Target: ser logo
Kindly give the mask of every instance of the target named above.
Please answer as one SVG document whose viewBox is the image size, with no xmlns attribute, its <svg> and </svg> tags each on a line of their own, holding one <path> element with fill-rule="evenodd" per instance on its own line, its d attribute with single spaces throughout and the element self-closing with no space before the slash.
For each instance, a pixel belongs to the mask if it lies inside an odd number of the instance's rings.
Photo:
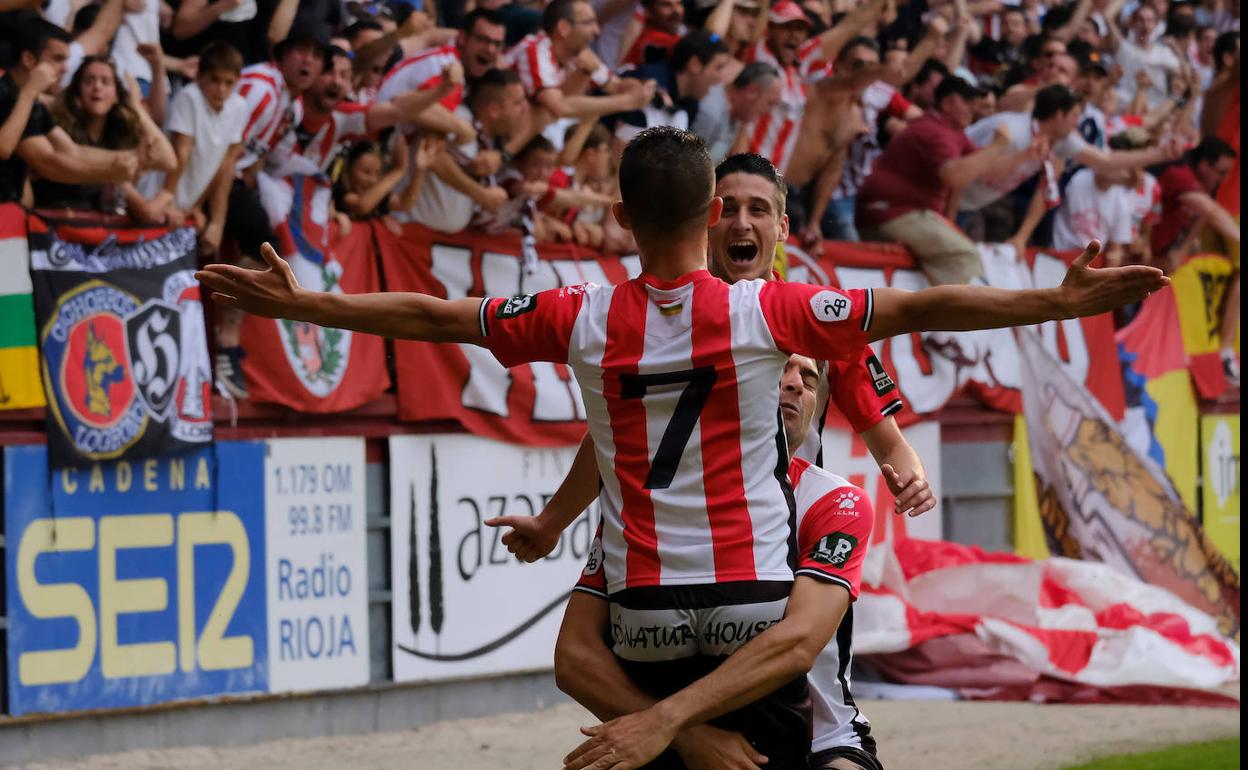
<svg viewBox="0 0 1248 770">
<path fill-rule="evenodd" d="M 513 318 L 536 309 L 537 297 L 534 295 L 518 295 L 507 299 L 498 309 L 496 313 L 496 318 L 502 320 Z"/>
<path fill-rule="evenodd" d="M 811 555 L 812 560 L 830 565 L 834 567 L 843 567 L 852 555 L 858 543 L 856 538 L 846 533 L 834 533 L 823 537 L 818 541 Z"/>
<path fill-rule="evenodd" d="M 810 304 L 816 318 L 821 322 L 828 323 L 838 322 L 846 320 L 850 317 L 851 303 L 847 295 L 835 290 L 827 289 L 814 294 L 810 299 Z"/>
</svg>

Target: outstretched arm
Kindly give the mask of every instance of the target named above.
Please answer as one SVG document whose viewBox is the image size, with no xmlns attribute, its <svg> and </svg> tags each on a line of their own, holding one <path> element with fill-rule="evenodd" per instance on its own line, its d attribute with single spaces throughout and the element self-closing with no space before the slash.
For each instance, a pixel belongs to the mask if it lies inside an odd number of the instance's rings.
<svg viewBox="0 0 1248 770">
<path fill-rule="evenodd" d="M 883 288 L 874 290 L 874 319 L 868 333 L 870 341 L 918 331 L 959 331 L 1029 325 L 1055 320 L 1096 315 L 1142 299 L 1150 293 L 1169 285 L 1169 279 L 1157 268 L 1135 265 L 1116 268 L 1093 269 L 1088 265 L 1100 253 L 1101 243 L 1093 240 L 1071 266 L 1061 286 L 1045 289 L 1013 290 L 971 285 L 944 285 L 913 292 Z"/>
<path fill-rule="evenodd" d="M 196 273 L 196 278 L 211 291 L 213 300 L 255 315 L 308 322 L 324 327 L 344 329 L 394 338 L 438 342 L 484 343 L 480 325 L 481 298 L 467 298 L 450 301 L 411 292 L 392 292 L 348 295 L 307 290 L 299 286 L 288 264 L 276 254 L 271 245 L 264 243 L 260 254 L 268 265 L 267 270 L 252 270 L 224 264 L 210 265 Z"/>
</svg>

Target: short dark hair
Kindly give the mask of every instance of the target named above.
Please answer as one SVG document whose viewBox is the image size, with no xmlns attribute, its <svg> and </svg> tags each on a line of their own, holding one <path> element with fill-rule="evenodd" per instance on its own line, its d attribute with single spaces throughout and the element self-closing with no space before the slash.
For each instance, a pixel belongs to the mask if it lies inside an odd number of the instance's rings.
<svg viewBox="0 0 1248 770">
<path fill-rule="evenodd" d="M 541 22 L 543 31 L 549 35 L 553 34 L 558 22 L 563 21 L 573 22 L 574 17 L 573 8 L 577 2 L 588 2 L 588 0 L 552 0 L 543 11 Z"/>
<path fill-rule="evenodd" d="M 586 139 L 582 145 L 582 151 L 587 150 L 591 150 L 610 145 L 612 136 L 610 131 L 605 125 L 600 122 L 595 122 Z M 564 137 L 565 144 L 569 141 L 579 128 L 579 124 L 568 125 Z"/>
<path fill-rule="evenodd" d="M 712 163 L 703 140 L 695 134 L 666 126 L 648 128 L 638 134 L 624 149 L 619 168 L 619 186 L 624 209 L 628 216 L 632 230 L 640 236 L 682 234 L 706 228 L 706 219 L 714 192 L 714 177 Z"/>
<path fill-rule="evenodd" d="M 1233 147 L 1223 140 L 1214 136 L 1207 136 L 1201 140 L 1199 144 L 1188 152 L 1187 157 L 1188 164 L 1193 167 L 1202 161 L 1212 166 L 1225 157 L 1236 158 L 1237 154 Z"/>
<path fill-rule="evenodd" d="M 38 17 L 27 19 L 20 31 L 18 38 L 17 52 L 18 56 L 25 52 L 29 52 L 36 60 L 40 58 L 49 41 L 58 40 L 68 45 L 72 42 L 72 36 L 61 27 Z"/>
<path fill-rule="evenodd" d="M 519 76 L 514 70 L 506 69 L 491 68 L 469 84 L 467 100 L 469 109 L 475 113 L 484 106 L 502 98 L 503 92 L 509 85 L 521 83 Z"/>
<path fill-rule="evenodd" d="M 956 76 L 945 77 L 935 90 L 933 100 L 935 105 L 939 106 L 947 97 L 956 95 L 968 101 L 977 98 L 977 89 L 963 78 Z"/>
<path fill-rule="evenodd" d="M 787 185 L 782 175 L 774 165 L 766 158 L 760 155 L 748 152 L 735 154 L 728 157 L 715 168 L 715 179 L 717 183 L 725 177 L 732 174 L 739 173 L 754 175 L 765 179 L 774 185 L 779 214 L 784 214 L 787 197 Z"/>
<path fill-rule="evenodd" d="M 918 85 L 927 83 L 933 74 L 939 74 L 943 77 L 948 77 L 950 73 L 948 67 L 940 61 L 934 58 L 928 58 L 924 63 L 912 81 L 912 85 Z"/>
<path fill-rule="evenodd" d="M 505 27 L 506 23 L 504 18 L 497 10 L 482 8 L 476 8 L 468 13 L 464 16 L 461 28 L 465 33 L 471 33 L 478 21 L 484 21 L 488 24 L 495 26 Z"/>
<path fill-rule="evenodd" d="M 776 67 L 766 62 L 756 61 L 745 65 L 732 83 L 733 88 L 742 89 L 757 84 L 779 79 L 780 73 Z"/>
<path fill-rule="evenodd" d="M 1222 62 L 1224 56 L 1233 55 L 1239 47 L 1239 33 L 1235 31 L 1221 33 L 1216 39 L 1213 50 L 1213 54 L 1215 71 L 1221 71 L 1223 67 Z"/>
<path fill-rule="evenodd" d="M 836 64 L 840 64 L 848 60 L 854 50 L 864 47 L 868 48 L 879 54 L 879 47 L 877 42 L 872 38 L 864 36 L 856 36 L 847 41 L 841 49 L 836 58 Z"/>
<path fill-rule="evenodd" d="M 93 26 L 98 16 L 101 9 L 101 4 L 95 3 L 90 3 L 83 6 L 75 13 L 70 26 L 71 37 L 80 35 L 85 32 Z"/>
<path fill-rule="evenodd" d="M 1043 121 L 1057 114 L 1071 111 L 1080 103 L 1080 99 L 1074 91 L 1066 85 L 1055 84 L 1046 87 L 1037 92 L 1032 111 L 1032 117 L 1038 121 Z"/>
<path fill-rule="evenodd" d="M 354 45 L 360 33 L 367 30 L 376 31 L 384 31 L 384 27 L 378 22 L 371 18 L 365 17 L 357 20 L 344 29 L 344 36 Z"/>
<path fill-rule="evenodd" d="M 515 154 L 514 159 L 520 161 L 535 152 L 547 152 L 554 153 L 558 151 L 555 146 L 549 139 L 539 133 L 531 139 Z"/>
<path fill-rule="evenodd" d="M 1070 21 L 1073 16 L 1074 10 L 1074 4 L 1056 5 L 1045 11 L 1041 24 L 1043 33 L 1054 33 L 1062 28 Z"/>
<path fill-rule="evenodd" d="M 728 54 L 728 48 L 721 38 L 703 30 L 692 30 L 678 41 L 672 50 L 669 61 L 672 72 L 678 73 L 684 71 L 690 61 L 696 57 L 703 65 L 708 64 L 717 54 Z"/>
<path fill-rule="evenodd" d="M 204 46 L 199 53 L 198 74 L 204 74 L 211 72 L 226 72 L 239 75 L 243 66 L 243 57 L 237 49 L 223 40 L 213 40 Z"/>
<path fill-rule="evenodd" d="M 1166 22 L 1166 28 L 1165 35 L 1173 38 L 1184 37 L 1193 33 L 1196 28 L 1196 22 L 1190 15 L 1184 14 L 1176 14 L 1171 11 Z"/>
</svg>

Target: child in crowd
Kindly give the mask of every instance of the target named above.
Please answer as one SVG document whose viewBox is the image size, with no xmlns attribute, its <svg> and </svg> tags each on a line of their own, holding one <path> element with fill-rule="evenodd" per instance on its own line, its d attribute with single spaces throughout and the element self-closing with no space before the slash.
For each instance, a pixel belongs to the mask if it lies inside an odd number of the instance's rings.
<svg viewBox="0 0 1248 770">
<path fill-rule="evenodd" d="M 234 165 L 242 150 L 242 134 L 248 115 L 247 105 L 242 97 L 233 92 L 242 68 L 242 55 L 233 47 L 224 41 L 213 41 L 201 51 L 196 81 L 182 89 L 173 101 L 167 125 L 177 159 L 177 168 L 166 176 L 164 190 L 173 200 L 177 208 L 192 215 L 200 232 L 201 252 L 215 254 L 221 243 Z"/>
<path fill-rule="evenodd" d="M 369 141 L 356 142 L 344 155 L 342 167 L 337 175 L 334 188 L 334 202 L 338 213 L 352 220 L 379 218 L 396 236 L 401 235 L 401 225 L 388 213 L 392 210 L 404 210 L 410 207 L 419 193 L 425 174 L 440 150 L 439 141 L 431 137 L 423 137 L 415 152 L 409 154 L 408 142 L 401 132 L 395 132 L 390 154 L 391 168 L 386 172 L 380 144 Z M 409 165 L 409 156 L 413 171 L 412 180 L 400 196 L 392 194 L 395 187 L 403 180 Z"/>
</svg>

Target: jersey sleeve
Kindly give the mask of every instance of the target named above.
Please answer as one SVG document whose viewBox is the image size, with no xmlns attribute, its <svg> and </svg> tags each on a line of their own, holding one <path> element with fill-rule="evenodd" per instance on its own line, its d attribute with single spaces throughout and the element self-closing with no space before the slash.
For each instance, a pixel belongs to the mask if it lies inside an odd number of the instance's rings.
<svg viewBox="0 0 1248 770">
<path fill-rule="evenodd" d="M 830 399 L 846 418 L 856 433 L 862 433 L 873 427 L 885 418 L 899 412 L 904 406 L 893 379 L 869 347 L 864 347 L 857 361 L 833 361 L 829 363 L 828 374 Z"/>
<path fill-rule="evenodd" d="M 806 511 L 799 526 L 798 536 L 799 560 L 795 573 L 843 586 L 850 594 L 851 600 L 856 600 L 859 594 L 863 564 L 870 542 L 874 516 L 873 506 L 864 490 L 855 486 L 844 486 L 833 490 L 822 497 Z"/>
<path fill-rule="evenodd" d="M 869 340 L 867 335 L 872 321 L 874 297 L 871 289 L 842 289 L 770 280 L 760 290 L 759 300 L 766 323 L 779 350 L 808 356 L 821 360 L 856 360 Z"/>
<path fill-rule="evenodd" d="M 503 366 L 509 367 L 524 363 L 543 361 L 566 364 L 573 327 L 582 306 L 586 291 L 592 284 L 553 289 L 530 295 L 520 295 L 508 298 L 486 298 L 481 303 L 479 319 L 485 347 L 490 350 Z"/>
<path fill-rule="evenodd" d="M 604 599 L 608 598 L 604 565 L 604 552 L 602 544 L 602 526 L 600 522 L 590 548 L 585 566 L 574 587 L 575 590 L 590 594 Z"/>
<path fill-rule="evenodd" d="M 277 98 L 271 89 L 255 83 L 244 83 L 239 88 L 238 93 L 242 96 L 246 103 L 248 117 L 243 130 L 243 139 L 248 142 L 258 139 L 258 135 L 263 128 L 268 125 L 270 116 L 273 110 L 277 109 Z"/>
</svg>

